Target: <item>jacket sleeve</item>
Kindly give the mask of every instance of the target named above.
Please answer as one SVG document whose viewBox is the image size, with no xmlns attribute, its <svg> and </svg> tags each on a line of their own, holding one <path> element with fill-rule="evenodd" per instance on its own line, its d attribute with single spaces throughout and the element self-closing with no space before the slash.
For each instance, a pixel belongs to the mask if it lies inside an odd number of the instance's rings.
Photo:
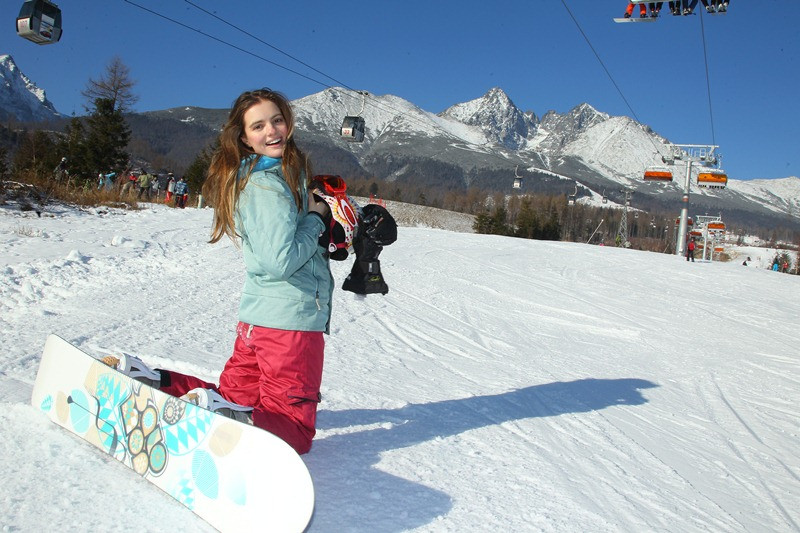
<svg viewBox="0 0 800 533">
<path fill-rule="evenodd" d="M 270 276 L 277 279 L 286 280 L 317 253 L 319 235 L 324 229 L 324 224 L 320 217 L 297 211 L 294 199 L 285 183 L 274 180 L 259 179 L 252 175 L 250 181 L 239 197 L 238 214 L 238 230 L 243 240 L 243 245 L 250 247 L 258 267 Z"/>
</svg>

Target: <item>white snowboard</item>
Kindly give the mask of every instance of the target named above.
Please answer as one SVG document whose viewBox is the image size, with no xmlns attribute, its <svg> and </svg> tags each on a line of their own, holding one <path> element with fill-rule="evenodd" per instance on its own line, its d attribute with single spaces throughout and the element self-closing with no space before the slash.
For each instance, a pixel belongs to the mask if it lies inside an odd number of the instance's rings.
<svg viewBox="0 0 800 533">
<path fill-rule="evenodd" d="M 303 461 L 289 445 L 279 438 L 265 431 L 203 409 L 143 384 L 111 368 L 57 336 L 51 334 L 47 340 L 33 391 L 32 405 L 46 413 L 52 420 L 118 460 L 180 502 L 217 529 L 230 532 L 260 531 L 302 532 L 310 521 L 314 506 L 314 490 L 310 475 Z"/>
</svg>

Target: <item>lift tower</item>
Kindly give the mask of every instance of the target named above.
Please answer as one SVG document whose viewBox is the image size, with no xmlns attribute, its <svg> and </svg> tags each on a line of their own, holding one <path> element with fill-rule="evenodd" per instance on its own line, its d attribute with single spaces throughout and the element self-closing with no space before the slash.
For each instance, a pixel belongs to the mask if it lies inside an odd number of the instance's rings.
<svg viewBox="0 0 800 533">
<path fill-rule="evenodd" d="M 629 189 L 623 189 L 619 191 L 625 194 L 625 198 L 624 205 L 621 217 L 620 225 L 617 233 L 616 240 L 618 242 L 618 246 L 630 247 L 630 243 L 628 239 L 628 224 L 627 219 L 628 209 L 631 205 L 631 198 L 633 191 Z"/>
<path fill-rule="evenodd" d="M 676 161 L 686 161 L 686 173 L 680 218 L 678 235 L 675 253 L 680 256 L 684 255 L 686 250 L 686 243 L 688 228 L 688 212 L 690 188 L 693 163 L 698 163 L 704 166 L 712 166 L 717 164 L 717 156 L 713 153 L 719 147 L 715 145 L 684 145 L 672 144 L 670 156 L 663 156 L 662 159 L 666 164 L 675 164 Z"/>
</svg>

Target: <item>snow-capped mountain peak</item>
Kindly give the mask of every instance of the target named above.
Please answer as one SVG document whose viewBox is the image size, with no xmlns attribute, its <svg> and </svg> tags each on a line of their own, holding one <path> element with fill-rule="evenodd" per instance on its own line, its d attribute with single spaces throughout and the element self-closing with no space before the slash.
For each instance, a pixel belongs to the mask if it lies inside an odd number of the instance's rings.
<svg viewBox="0 0 800 533">
<path fill-rule="evenodd" d="M 516 106 L 502 89 L 496 87 L 491 89 L 483 96 L 474 100 L 454 105 L 440 113 L 441 117 L 447 118 L 473 126 L 477 126 L 483 130 L 489 140 L 512 150 L 520 150 L 536 132 L 537 122 L 534 113 L 524 113 Z"/>
<path fill-rule="evenodd" d="M 52 104 L 47 98 L 44 90 L 36 86 L 18 67 L 10 55 L 0 55 L 0 119 L 5 120 L 12 118 L 21 121 L 44 121 L 64 116 L 57 112 Z"/>
</svg>

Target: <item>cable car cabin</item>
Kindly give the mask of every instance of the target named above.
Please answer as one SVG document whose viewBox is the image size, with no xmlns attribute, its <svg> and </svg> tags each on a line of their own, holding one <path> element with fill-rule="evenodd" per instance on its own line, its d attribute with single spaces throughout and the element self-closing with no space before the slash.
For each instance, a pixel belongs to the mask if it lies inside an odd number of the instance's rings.
<svg viewBox="0 0 800 533">
<path fill-rule="evenodd" d="M 522 184 L 522 178 L 520 177 L 515 177 L 513 183 L 512 187 L 515 189 L 520 189 Z"/>
<path fill-rule="evenodd" d="M 699 187 L 720 188 L 725 188 L 727 184 L 728 179 L 726 174 L 722 172 L 699 172 L 697 179 L 697 183 Z"/>
<path fill-rule="evenodd" d="M 346 116 L 343 121 L 340 132 L 341 137 L 350 142 L 361 142 L 364 140 L 365 132 L 365 121 L 363 117 L 357 116 Z"/>
<path fill-rule="evenodd" d="M 670 182 L 674 179 L 671 171 L 667 169 L 651 168 L 645 169 L 644 178 L 645 181 L 651 181 Z"/>
<path fill-rule="evenodd" d="M 17 35 L 41 45 L 54 43 L 59 41 L 62 34 L 61 19 L 61 10 L 57 5 L 47 0 L 28 0 L 23 3 L 16 21 Z"/>
</svg>

